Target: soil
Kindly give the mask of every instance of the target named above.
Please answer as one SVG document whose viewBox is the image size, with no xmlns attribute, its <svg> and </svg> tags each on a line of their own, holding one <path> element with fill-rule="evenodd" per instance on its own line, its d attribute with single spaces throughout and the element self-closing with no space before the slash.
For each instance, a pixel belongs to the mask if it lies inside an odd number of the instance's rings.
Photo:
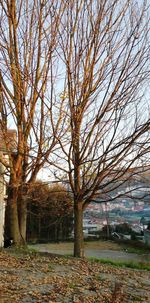
<svg viewBox="0 0 150 303">
<path fill-rule="evenodd" d="M 146 271 L 121 268 L 116 268 L 112 266 L 99 264 L 91 262 L 86 259 L 80 259 L 68 257 L 66 258 L 54 255 L 42 255 L 34 253 L 29 255 L 20 254 L 16 255 L 11 249 L 8 249 L 0 252 L 0 303 L 55 303 L 124 303 L 137 303 L 141 302 L 146 303 L 150 303 L 150 272 Z"/>
<path fill-rule="evenodd" d="M 150 262 L 150 254 L 146 253 L 139 255 L 135 253 L 130 253 L 129 254 L 128 249 L 123 249 L 122 246 L 114 242 L 110 241 L 104 241 L 100 240 L 100 241 L 85 242 L 85 257 L 92 257 L 104 259 L 108 259 L 120 261 L 136 261 L 141 262 L 145 261 Z M 73 243 L 63 243 L 59 242 L 61 243 L 51 243 L 41 244 L 29 245 L 29 248 L 34 249 L 37 251 L 42 252 L 46 252 L 54 254 L 67 255 L 73 255 Z"/>
</svg>

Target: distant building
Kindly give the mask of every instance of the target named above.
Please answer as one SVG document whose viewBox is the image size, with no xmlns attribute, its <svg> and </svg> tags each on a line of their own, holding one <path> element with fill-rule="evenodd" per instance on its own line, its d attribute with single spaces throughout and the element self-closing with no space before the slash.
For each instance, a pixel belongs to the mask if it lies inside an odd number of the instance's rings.
<svg viewBox="0 0 150 303">
<path fill-rule="evenodd" d="M 94 234 L 95 231 L 96 233 L 98 229 L 98 225 L 97 224 L 93 224 L 93 223 L 86 219 L 83 219 L 83 231 L 84 237 L 87 237 Z"/>
<path fill-rule="evenodd" d="M 7 133 L 0 130 L 0 152 L 4 154 L 2 155 L 6 155 L 10 152 L 13 152 L 13 154 L 16 150 L 17 143 L 16 139 L 17 137 L 16 130 L 12 129 L 8 129 L 10 130 L 7 130 Z"/>
</svg>

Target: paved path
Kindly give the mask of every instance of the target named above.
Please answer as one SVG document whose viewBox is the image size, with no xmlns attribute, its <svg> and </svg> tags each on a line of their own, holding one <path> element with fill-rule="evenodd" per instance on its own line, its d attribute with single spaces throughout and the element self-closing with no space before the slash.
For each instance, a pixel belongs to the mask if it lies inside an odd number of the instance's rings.
<svg viewBox="0 0 150 303">
<path fill-rule="evenodd" d="M 85 256 L 88 257 L 94 257 L 104 259 L 109 259 L 121 261 L 143 261 L 150 262 L 150 254 L 146 254 L 140 255 L 133 253 L 129 253 L 126 251 L 110 250 L 106 249 L 101 249 L 91 248 L 85 247 Z M 63 246 L 63 243 L 60 243 L 56 244 L 40 244 L 30 245 L 29 247 L 34 249 L 40 252 L 46 252 L 54 254 L 67 255 L 73 255 L 73 248 L 72 244 L 65 245 L 65 243 Z"/>
</svg>

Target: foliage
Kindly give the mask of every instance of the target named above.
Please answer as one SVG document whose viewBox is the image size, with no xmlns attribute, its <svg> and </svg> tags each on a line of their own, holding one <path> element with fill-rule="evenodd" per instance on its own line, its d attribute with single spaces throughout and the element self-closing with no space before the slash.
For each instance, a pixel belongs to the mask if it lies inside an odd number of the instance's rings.
<svg viewBox="0 0 150 303">
<path fill-rule="evenodd" d="M 109 228 L 109 231 L 110 235 L 112 231 L 113 232 L 114 229 L 113 226 L 112 226 L 108 224 L 109 225 L 104 225 L 102 229 L 102 233 L 100 230 L 100 234 L 101 234 L 107 235 L 107 231 Z"/>
<path fill-rule="evenodd" d="M 68 192 L 64 186 L 57 184 L 50 186 L 41 182 L 36 182 L 29 187 L 28 192 L 27 198 L 28 204 L 28 218 L 27 237 L 28 241 L 30 240 L 37 239 L 41 241 L 55 240 L 56 241 L 60 240 L 65 239 L 69 236 L 72 228 L 72 217 L 73 207 L 71 195 Z"/>
<path fill-rule="evenodd" d="M 140 220 L 140 223 L 143 225 L 145 225 L 147 222 L 144 216 L 142 216 Z"/>
<path fill-rule="evenodd" d="M 121 233 L 126 234 L 127 233 L 128 234 L 132 234 L 132 229 L 130 225 L 126 223 L 121 224 L 117 225 L 116 224 L 115 230 L 117 233 Z"/>
</svg>

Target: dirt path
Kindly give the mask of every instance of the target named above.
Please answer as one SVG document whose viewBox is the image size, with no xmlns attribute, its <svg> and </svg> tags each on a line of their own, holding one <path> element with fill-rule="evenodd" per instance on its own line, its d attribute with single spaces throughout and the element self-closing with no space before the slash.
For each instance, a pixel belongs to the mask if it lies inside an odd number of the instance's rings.
<svg viewBox="0 0 150 303">
<path fill-rule="evenodd" d="M 88 257 L 94 257 L 98 258 L 115 260 L 124 261 L 145 261 L 150 262 L 150 255 L 146 254 L 140 255 L 133 253 L 128 253 L 127 251 L 123 251 L 121 247 L 117 244 L 112 242 L 100 241 L 98 242 L 89 242 L 85 243 L 85 256 Z M 36 250 L 40 252 L 47 252 L 55 254 L 66 255 L 73 255 L 73 243 L 57 243 L 55 244 L 42 244 L 30 245 L 29 247 Z"/>
<path fill-rule="evenodd" d="M 93 262 L 71 258 L 48 257 L 27 255 L 20 255 L 16 256 L 12 255 L 10 251 L 0 252 L 0 303 L 75 303 L 137 303 L 141 302 L 145 303 L 149 303 L 150 293 L 150 272 L 136 270 L 117 268 L 107 265 L 98 264 Z"/>
</svg>

